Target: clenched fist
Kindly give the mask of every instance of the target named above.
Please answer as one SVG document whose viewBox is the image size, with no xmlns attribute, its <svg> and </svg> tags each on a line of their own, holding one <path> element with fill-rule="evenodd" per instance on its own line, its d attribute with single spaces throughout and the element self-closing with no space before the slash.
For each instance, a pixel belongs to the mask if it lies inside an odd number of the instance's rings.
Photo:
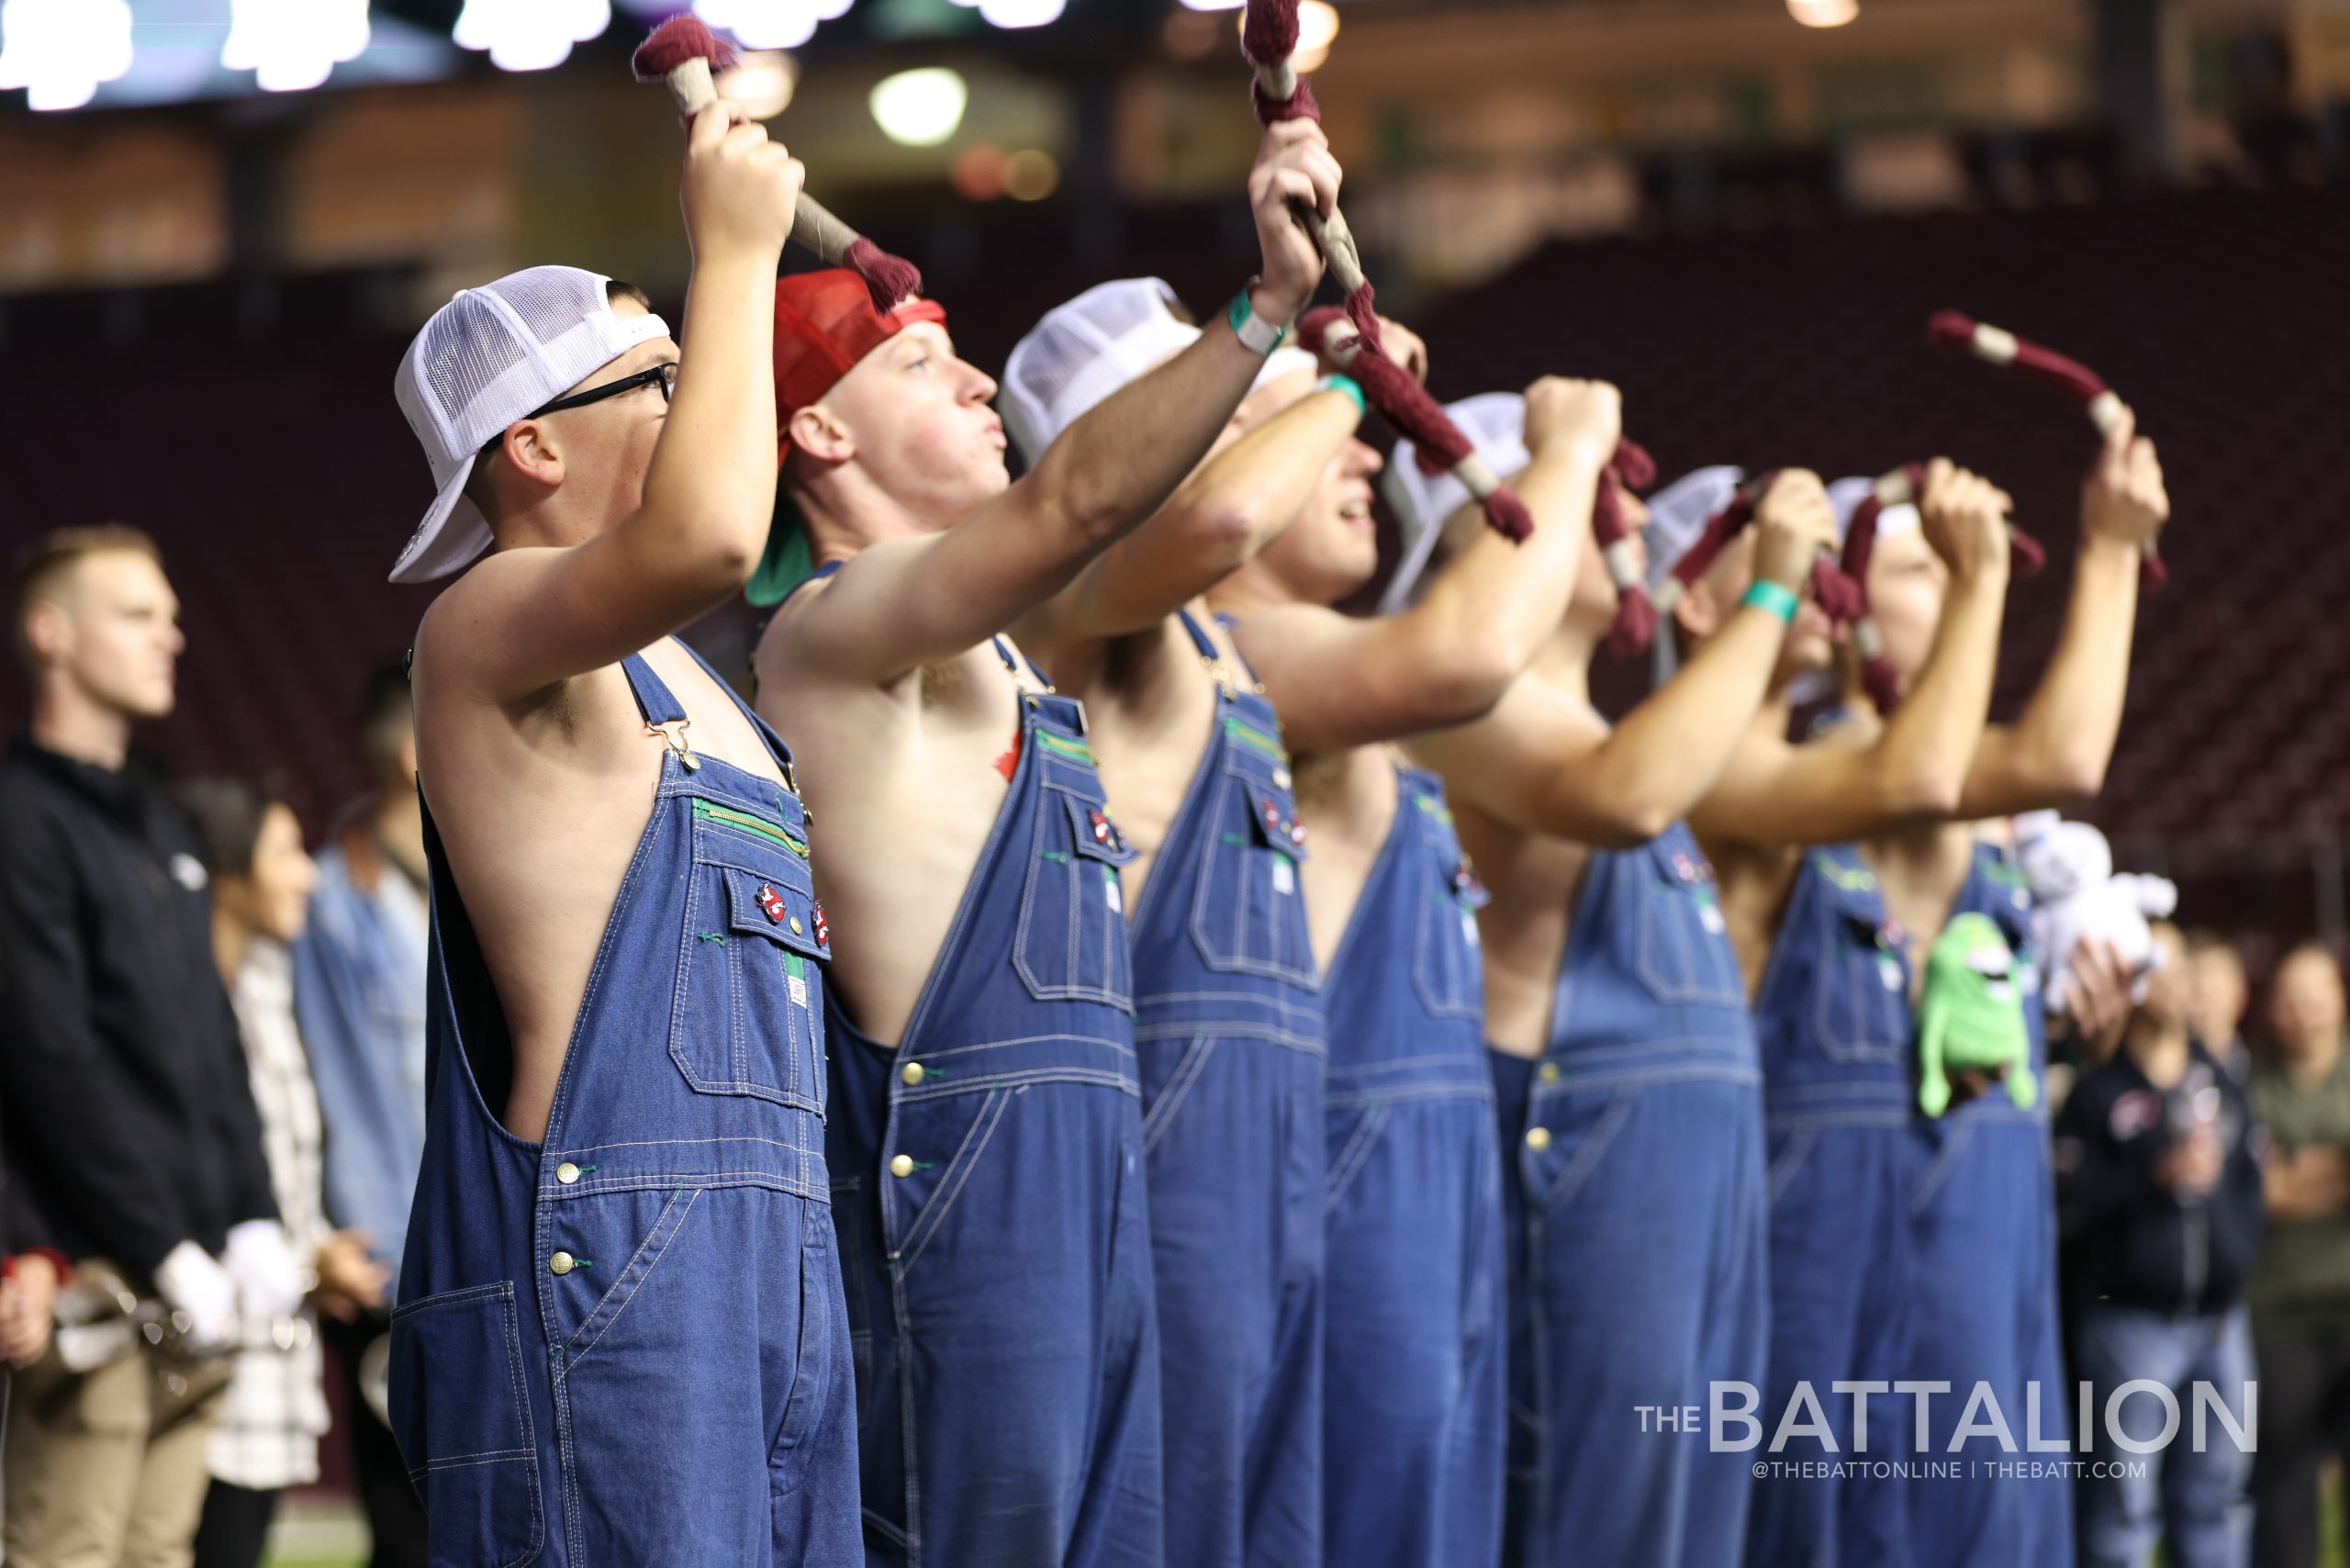
<svg viewBox="0 0 2350 1568">
<path fill-rule="evenodd" d="M 1811 583 L 1814 561 L 1821 553 L 1834 553 L 1839 543 L 1836 518 L 1822 478 L 1811 469 L 1781 469 L 1757 505 L 1752 524 L 1757 533 L 1755 577 L 1801 594 Z"/>
<path fill-rule="evenodd" d="M 1918 501 L 1927 542 L 1956 577 L 1977 577 L 2007 572 L 2009 562 L 2009 519 L 2014 505 L 2009 494 L 1985 478 L 1939 457 L 1929 465 L 1925 487 Z"/>
<path fill-rule="evenodd" d="M 1622 420 L 1620 391 L 1612 383 L 1545 375 L 1533 383 L 1524 391 L 1524 440 L 1529 453 L 1539 453 L 1560 442 L 1589 458 L 1595 465 L 1604 465 L 1612 457 L 1620 439 Z"/>
<path fill-rule="evenodd" d="M 722 253 L 769 260 L 778 259 L 791 230 L 805 169 L 758 124 L 747 120 L 741 106 L 722 98 L 696 117 L 689 133 L 680 195 L 689 240 L 698 263 Z"/>
</svg>

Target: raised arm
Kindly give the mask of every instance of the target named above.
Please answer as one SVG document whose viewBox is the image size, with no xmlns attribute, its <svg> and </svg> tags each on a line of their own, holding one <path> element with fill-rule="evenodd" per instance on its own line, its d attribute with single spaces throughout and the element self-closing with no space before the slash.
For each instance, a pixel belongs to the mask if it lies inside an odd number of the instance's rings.
<svg viewBox="0 0 2350 1568">
<path fill-rule="evenodd" d="M 1533 535 L 1521 545 L 1481 527 L 1414 608 L 1392 617 L 1355 618 L 1311 605 L 1288 605 L 1244 618 L 1235 637 L 1281 709 L 1284 734 L 1294 752 L 1306 755 L 1394 739 L 1465 722 L 1491 710 L 1561 619 L 1585 552 L 1595 486 L 1621 431 L 1620 396 L 1610 384 L 1545 377 L 1526 393 L 1525 430 L 1532 461 L 1511 483 L 1538 521 Z"/>
<path fill-rule="evenodd" d="M 1306 503 L 1323 473 L 1360 422 L 1360 410 L 1353 397 L 1332 386 L 1311 392 L 1248 430 L 1202 465 L 1148 521 L 1095 560 L 1069 589 L 1037 613 L 1056 643 L 1100 641 L 1125 635 L 1159 622 L 1221 581 L 1281 534 Z"/>
<path fill-rule="evenodd" d="M 1242 342 L 1228 318 L 1219 317 L 1193 344 L 1102 402 L 1069 428 L 1025 476 L 956 526 L 937 533 L 885 541 L 864 549 L 826 585 L 789 603 L 763 657 L 826 670 L 839 678 L 886 684 L 920 666 L 969 649 L 1066 588 L 1087 564 L 1156 512 L 1206 454 L 1263 366 L 1265 354 Z M 1292 210 L 1292 204 L 1334 210 L 1341 175 L 1316 125 L 1289 120 L 1267 130 L 1248 186 L 1263 256 L 1263 273 L 1248 296 L 1259 321 L 1282 327 L 1294 319 L 1320 280 L 1322 259 Z"/>
<path fill-rule="evenodd" d="M 1789 620 L 1768 605 L 1748 602 L 1665 684 L 1611 730 L 1585 706 L 1566 702 L 1536 680 L 1518 680 L 1494 712 L 1472 725 L 1427 736 L 1411 749 L 1446 776 L 1449 790 L 1516 828 L 1609 848 L 1643 844 L 1688 813 L 1726 767 L 1778 664 Z M 1834 514 L 1817 475 L 1785 469 L 1757 511 L 1756 577 L 1800 597 L 1810 589 L 1812 559 L 1836 541 Z"/>
<path fill-rule="evenodd" d="M 771 514 L 778 460 L 772 371 L 772 285 L 802 179 L 802 167 L 756 123 L 733 123 L 735 110 L 722 101 L 696 118 L 689 135 L 681 195 L 695 264 L 674 392 L 644 477 L 641 507 L 623 521 L 573 546 L 506 549 L 479 563 L 433 604 L 418 657 L 488 701 L 510 700 L 615 662 L 692 622 L 741 588 L 756 564 Z M 552 495 L 569 472 L 600 475 L 610 466 L 573 446 L 583 435 L 559 413 L 510 425 L 501 441 L 518 485 Z M 621 378 L 670 356 L 647 343 L 590 378 L 590 386 Z M 433 634 L 443 624 L 463 628 L 454 638 Z M 649 386 L 630 398 L 658 398 Z"/>
<path fill-rule="evenodd" d="M 1148 521 L 1093 562 L 1071 587 L 1023 627 L 1027 638 L 1060 643 L 1105 640 L 1137 632 L 1166 619 L 1228 577 L 1281 534 L 1310 498 L 1326 468 L 1358 426 L 1362 410 L 1360 397 L 1326 384 L 1301 397 L 1274 384 L 1250 396 L 1286 403 L 1205 460 Z M 1382 350 L 1418 380 L 1427 375 L 1427 353 L 1424 341 L 1399 323 L 1382 319 Z"/>
<path fill-rule="evenodd" d="M 1916 686 L 1869 747 L 1791 744 L 1766 721 L 1749 724 L 1719 781 L 1690 814 L 1701 838 L 1761 846 L 1829 844 L 1874 834 L 1904 823 L 1951 816 L 1959 807 L 1964 779 L 1987 716 L 2009 571 L 2006 495 L 1987 482 L 1939 458 L 1930 465 L 1920 510 L 1928 540 L 1951 574 L 1933 644 Z"/>
<path fill-rule="evenodd" d="M 2152 442 L 2135 436 L 2134 417 L 2125 411 L 2110 432 L 2083 487 L 2080 547 L 2063 636 L 2028 706 L 2016 725 L 1988 727 L 1977 750 L 1962 796 L 1961 813 L 1979 819 L 2037 809 L 2072 807 L 2098 794 L 2113 751 L 2124 703 L 2137 606 L 2143 546 L 2159 532 L 2170 510 L 2161 468 Z"/>
</svg>

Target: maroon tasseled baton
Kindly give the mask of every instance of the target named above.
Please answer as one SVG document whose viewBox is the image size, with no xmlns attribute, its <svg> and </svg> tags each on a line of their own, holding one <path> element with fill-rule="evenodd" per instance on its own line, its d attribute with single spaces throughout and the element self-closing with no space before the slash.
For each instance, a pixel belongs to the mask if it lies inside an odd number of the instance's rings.
<svg viewBox="0 0 2350 1568">
<path fill-rule="evenodd" d="M 2080 404 L 2100 433 L 2109 435 L 2126 406 L 2102 377 L 2076 360 L 2001 329 L 1979 322 L 1953 309 L 1937 312 L 1929 321 L 1929 340 L 1934 346 L 1967 353 L 1977 358 L 2058 389 Z M 2151 539 L 2144 546 L 2143 569 L 2148 585 L 2159 588 L 2167 581 L 2167 572 Z"/>
<path fill-rule="evenodd" d="M 1481 463 L 1464 472 L 1463 464 L 1475 464 L 1472 445 L 1423 386 L 1380 352 L 1381 337 L 1372 288 L 1363 274 L 1359 251 L 1342 215 L 1301 209 L 1299 215 L 1346 293 L 1345 309 L 1311 312 L 1299 325 L 1301 340 L 1329 362 L 1343 365 L 1363 389 L 1366 398 L 1398 433 L 1414 441 L 1431 472 L 1452 471 L 1479 499 L 1490 525 L 1515 542 L 1531 535 L 1534 521 L 1522 502 Z M 1256 72 L 1253 97 L 1258 119 L 1264 125 L 1294 118 L 1320 119 L 1310 86 L 1290 64 L 1299 38 L 1298 0 L 1248 0 L 1242 48 Z M 1351 325 L 1351 339 L 1328 333 L 1334 317 L 1342 317 Z"/>
<path fill-rule="evenodd" d="M 681 15 L 659 25 L 635 51 L 632 62 L 638 81 L 666 83 L 681 116 L 689 122 L 717 98 L 713 75 L 736 62 L 735 49 L 690 15 Z M 792 238 L 833 265 L 850 268 L 865 281 L 878 313 L 886 314 L 921 291 L 922 276 L 913 265 L 885 252 L 857 233 L 803 191 L 795 207 Z"/>
</svg>

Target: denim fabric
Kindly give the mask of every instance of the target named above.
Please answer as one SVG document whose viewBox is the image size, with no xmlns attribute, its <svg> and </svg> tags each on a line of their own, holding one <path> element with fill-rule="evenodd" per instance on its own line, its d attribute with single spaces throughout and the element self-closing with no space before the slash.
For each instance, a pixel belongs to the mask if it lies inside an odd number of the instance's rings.
<svg viewBox="0 0 2350 1568">
<path fill-rule="evenodd" d="M 1130 999 L 1133 985 L 1118 868 L 1134 856 L 1108 815 L 1078 702 L 1058 695 L 1022 695 L 1018 767 L 923 991 L 894 1052 L 857 1032 L 835 1003 L 830 1148 L 856 1361 L 867 1562 L 921 1568 L 1156 1568 L 1162 1560 L 1159 1369 Z"/>
<path fill-rule="evenodd" d="M 2255 1436 L 2246 1417 L 2245 1388 L 2255 1373 L 2247 1313 L 2241 1305 L 2221 1315 L 2174 1316 L 2092 1303 L 2083 1309 L 2076 1336 L 2081 1377 L 2094 1386 L 2095 1459 L 2129 1465 L 2135 1473 L 2085 1477 L 2080 1492 L 2083 1568 L 2151 1568 L 2158 1538 L 2170 1568 L 2244 1568 L 2250 1555 L 2252 1507 L 2247 1490 L 2253 1463 L 2215 1412 L 2205 1412 L 2201 1452 L 2197 1451 L 2195 1384 L 2207 1383 L 2248 1437 Z M 2157 1452 L 2134 1453 L 2108 1439 L 2104 1417 L 2111 1391 L 2140 1379 L 2172 1390 L 2179 1414 L 2179 1428 Z M 2133 1392 L 2117 1411 L 2120 1432 L 2142 1447 L 2160 1439 L 2165 1414 L 2155 1395 Z"/>
<path fill-rule="evenodd" d="M 827 957 L 806 857 L 806 819 L 797 794 L 712 756 L 686 760 L 666 752 L 651 815 L 618 892 L 587 986 L 542 1143 L 514 1138 L 498 1120 L 511 1054 L 497 995 L 429 813 L 425 834 L 432 883 L 427 1137 L 390 1336 L 392 1425 L 429 1515 L 431 1561 L 468 1568 L 688 1562 L 849 1568 L 859 1553 L 849 1346 L 823 1155 L 822 965 Z M 685 716 L 649 666 L 634 656 L 623 667 L 648 725 Z"/>
<path fill-rule="evenodd" d="M 1468 871 L 1438 778 L 1401 769 L 1395 823 L 1364 886 L 1328 973 L 1328 1183 L 1324 1433 L 1324 1547 L 1326 1562 L 1353 1568 L 1488 1568 L 1499 1551 L 1505 1434 L 1502 1170 L 1482 1032 L 1483 979 L 1473 911 L 1484 899 Z"/>
<path fill-rule="evenodd" d="M 1770 1364 L 1760 1409 L 1765 1455 L 1790 1465 L 1855 1461 L 1854 1397 L 1864 1400 L 1867 1461 L 1903 1463 L 1913 1458 L 1913 1403 L 1888 1387 L 1909 1373 L 1914 1274 L 1912 1205 L 1923 1163 L 1911 1108 L 1915 1097 L 1907 959 L 1890 930 L 1876 879 L 1851 846 L 1808 851 L 1794 882 L 1753 1012 L 1763 1071 L 1769 1216 Z M 1909 1561 L 1908 1480 L 1848 1473 L 1846 1477 L 1773 1475 L 1756 1483 L 1745 1560 L 1750 1568 L 1859 1568 Z M 1774 1456 L 1766 1452 L 1800 1385 L 1807 1383 L 1818 1407 L 1798 1406 L 1800 1421 L 1824 1419 L 1834 1442 L 1792 1434 Z M 1836 1380 L 1884 1383 L 1886 1393 L 1836 1394 Z"/>
<path fill-rule="evenodd" d="M 1326 1178 L 1324 1017 L 1299 872 L 1304 852 L 1287 759 L 1271 704 L 1217 661 L 1214 644 L 1185 621 L 1220 684 L 1213 735 L 1135 911 L 1136 1043 L 1141 1068 L 1150 1222 L 1163 1370 L 1168 1562 L 1186 1568 L 1313 1568 L 1321 1562 L 1324 1214 Z"/>
<path fill-rule="evenodd" d="M 294 945 L 297 1013 L 327 1127 L 325 1193 L 328 1215 L 337 1227 L 366 1230 L 375 1256 L 397 1266 L 403 1253 L 408 1209 L 425 1137 L 427 961 L 413 935 L 386 906 L 387 897 L 412 898 L 403 882 L 368 892 L 352 881 L 341 849 L 336 846 L 318 856 L 319 879 L 305 935 Z M 403 873 L 386 866 L 381 876 L 398 879 Z"/>
<path fill-rule="evenodd" d="M 1762 1383 L 1768 1329 L 1760 1068 L 1741 978 L 1702 854 L 1679 824 L 1642 847 L 1593 853 L 1578 895 L 1543 1058 L 1497 1069 L 1524 1088 L 1525 1110 L 1505 1120 L 1514 1215 L 1511 1277 L 1513 1446 L 1510 1548 L 1512 1568 L 1607 1562 L 1613 1568 L 1708 1568 L 1735 1562 L 1745 1532 L 1751 1455 L 1710 1451 L 1705 1434 L 1643 1429 L 1640 1406 L 1707 1409 L 1712 1383 Z"/>
<path fill-rule="evenodd" d="M 2044 1096 L 2031 1111 L 2020 1110 L 2003 1090 L 1995 1089 L 1938 1119 L 1916 1117 L 1923 1163 L 1912 1208 L 1915 1281 L 1909 1379 L 1952 1385 L 1928 1403 L 1930 1459 L 1962 1462 L 1958 1474 L 1923 1479 L 1910 1488 L 1913 1568 L 2069 1568 L 2075 1550 L 2070 1476 L 2003 1473 L 1993 1467 L 2034 1460 L 2031 1442 L 2069 1445 L 2037 1456 L 2042 1464 L 2072 1459 L 2073 1402 L 2061 1368 L 2053 1178 Z M 2030 904 L 2018 876 L 1998 850 L 1983 846 L 1951 912 L 1986 914 L 1998 924 L 2015 952 L 2034 1075 L 2045 1084 L 2044 1023 L 2028 935 Z M 2013 1445 L 1980 1430 L 1953 1444 L 1979 1383 L 1996 1402 Z M 1973 1419 L 1976 1428 L 1993 1425 L 1987 1405 Z"/>
</svg>

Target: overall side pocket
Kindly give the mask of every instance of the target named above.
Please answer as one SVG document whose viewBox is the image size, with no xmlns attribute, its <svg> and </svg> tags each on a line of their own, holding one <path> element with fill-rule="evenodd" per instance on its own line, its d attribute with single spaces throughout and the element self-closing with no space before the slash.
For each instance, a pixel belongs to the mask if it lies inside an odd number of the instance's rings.
<svg viewBox="0 0 2350 1568">
<path fill-rule="evenodd" d="M 435 1568 L 516 1568 L 537 1558 L 544 1543 L 544 1524 L 537 1450 L 523 1370 L 512 1281 L 442 1293 L 397 1306 L 391 1319 L 390 1411 L 394 1431 L 429 1520 L 430 1559 Z"/>
</svg>

